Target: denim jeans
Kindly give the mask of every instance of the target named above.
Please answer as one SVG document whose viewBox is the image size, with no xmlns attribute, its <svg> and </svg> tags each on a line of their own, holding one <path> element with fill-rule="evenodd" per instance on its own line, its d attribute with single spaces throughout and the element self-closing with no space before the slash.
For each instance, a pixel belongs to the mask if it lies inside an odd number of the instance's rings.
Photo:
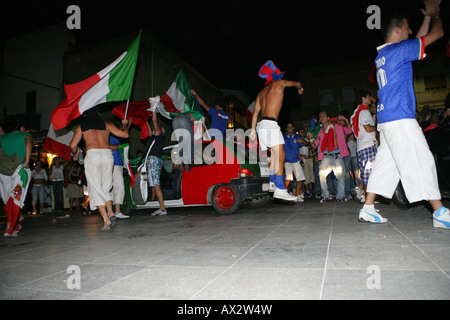
<svg viewBox="0 0 450 320">
<path fill-rule="evenodd" d="M 350 161 L 351 167 L 351 172 L 353 172 L 355 186 L 359 186 L 360 182 L 360 171 L 359 167 L 358 158 L 359 157 L 355 156 L 351 158 L 351 163 Z"/>
<path fill-rule="evenodd" d="M 185 114 L 180 114 L 175 117 L 172 122 L 173 131 L 172 136 L 172 140 L 178 141 L 179 147 L 173 150 L 178 152 L 178 157 L 174 157 L 173 162 L 177 164 L 182 162 L 188 164 L 192 164 L 194 157 L 194 144 L 193 123 L 189 115 Z"/>
<path fill-rule="evenodd" d="M 54 207 L 55 211 L 59 211 L 63 210 L 63 191 L 64 181 L 52 181 L 52 185 L 54 200 Z"/>
<path fill-rule="evenodd" d="M 317 162 L 319 163 L 315 163 L 314 161 L 313 167 L 315 179 L 314 190 L 314 195 L 316 196 L 321 194 L 320 180 L 319 175 L 319 171 L 320 161 Z"/>
<path fill-rule="evenodd" d="M 345 197 L 349 198 L 350 196 L 351 198 L 350 190 L 355 187 L 355 184 L 350 174 L 351 168 L 351 159 L 350 155 L 348 156 L 343 158 L 344 162 L 345 174 Z"/>
<path fill-rule="evenodd" d="M 321 189 L 321 196 L 327 198 L 330 194 L 328 190 L 327 177 L 332 170 L 337 180 L 337 191 L 336 198 L 340 199 L 345 197 L 345 171 L 346 173 L 344 162 L 340 155 L 338 154 L 327 155 L 325 154 L 320 162 L 319 169 L 319 174 Z"/>
<path fill-rule="evenodd" d="M 39 203 L 42 204 L 44 203 L 44 191 L 45 186 L 41 185 L 33 185 L 32 188 L 32 204 L 36 204 L 38 201 L 39 199 Z"/>
</svg>

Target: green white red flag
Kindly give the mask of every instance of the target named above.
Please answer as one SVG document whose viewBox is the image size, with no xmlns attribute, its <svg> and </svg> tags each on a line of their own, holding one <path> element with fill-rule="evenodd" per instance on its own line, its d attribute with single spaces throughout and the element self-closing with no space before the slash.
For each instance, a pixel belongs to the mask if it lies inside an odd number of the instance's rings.
<svg viewBox="0 0 450 320">
<path fill-rule="evenodd" d="M 180 69 L 175 80 L 170 87 L 166 93 L 161 97 L 160 101 L 162 105 L 158 103 L 156 106 L 160 114 L 169 119 L 172 119 L 179 114 L 189 111 L 193 111 L 195 108 L 195 102 L 193 98 L 191 93 L 191 89 L 190 85 L 185 76 L 182 70 Z"/>
<path fill-rule="evenodd" d="M 113 63 L 94 75 L 80 82 L 70 85 L 64 85 L 66 97 L 61 103 L 53 112 L 51 116 L 51 120 L 54 130 L 58 130 L 66 127 L 73 120 L 79 117 L 85 111 L 104 102 L 117 101 L 121 101 L 130 99 L 137 60 L 138 56 L 141 37 L 141 30 L 139 34 L 127 50 L 118 57 Z"/>
<path fill-rule="evenodd" d="M 19 165 L 12 177 L 14 177 L 14 180 L 8 182 L 13 186 L 11 193 L 8 194 L 10 190 L 6 189 L 3 181 L 0 181 L 0 189 L 2 193 L 4 199 L 8 198 L 4 208 L 6 212 L 9 212 L 7 219 L 10 225 L 9 229 L 5 229 L 5 234 L 11 235 L 15 231 L 19 231 L 19 224 L 18 220 L 20 213 L 20 211 L 24 204 L 31 178 L 31 170 L 23 168 L 23 166 Z"/>
<path fill-rule="evenodd" d="M 43 150 L 49 153 L 55 154 L 65 160 L 70 161 L 72 157 L 71 155 L 71 151 L 69 146 L 72 139 L 74 135 L 74 131 L 75 127 L 71 130 L 65 129 L 58 130 L 56 133 L 51 123 L 49 130 L 43 146 Z"/>
</svg>

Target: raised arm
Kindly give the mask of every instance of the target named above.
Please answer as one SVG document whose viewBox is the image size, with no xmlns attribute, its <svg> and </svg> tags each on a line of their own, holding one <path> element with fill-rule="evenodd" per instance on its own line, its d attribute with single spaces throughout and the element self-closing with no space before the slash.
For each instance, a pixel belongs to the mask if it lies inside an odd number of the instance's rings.
<svg viewBox="0 0 450 320">
<path fill-rule="evenodd" d="M 153 111 L 152 114 L 152 120 L 155 131 L 159 132 L 158 133 L 157 135 L 161 134 L 162 130 L 160 126 L 159 125 L 157 117 L 157 115 L 156 111 Z"/>
<path fill-rule="evenodd" d="M 418 32 L 416 37 L 424 37 L 425 41 L 425 47 L 433 43 L 438 40 L 444 36 L 442 21 L 440 15 L 440 6 L 441 0 L 424 0 L 425 9 L 420 9 L 424 15 L 424 20 Z M 431 29 L 428 33 L 429 28 L 431 23 Z"/>
<path fill-rule="evenodd" d="M 303 87 L 301 83 L 297 81 L 285 80 L 281 80 L 276 83 L 283 86 L 283 89 L 287 87 L 295 87 L 298 89 L 298 93 L 301 94 L 303 94 Z"/>
<path fill-rule="evenodd" d="M 197 95 L 197 93 L 192 89 L 191 88 L 191 93 L 196 97 L 200 105 L 208 112 L 209 112 L 209 107 L 201 97 Z"/>
<path fill-rule="evenodd" d="M 129 119 L 123 120 L 122 121 L 122 129 L 117 128 L 114 124 L 107 122 L 105 122 L 106 125 L 109 129 L 112 134 L 118 137 L 124 138 L 128 138 L 129 136 L 129 128 L 132 122 L 132 118 Z"/>
</svg>

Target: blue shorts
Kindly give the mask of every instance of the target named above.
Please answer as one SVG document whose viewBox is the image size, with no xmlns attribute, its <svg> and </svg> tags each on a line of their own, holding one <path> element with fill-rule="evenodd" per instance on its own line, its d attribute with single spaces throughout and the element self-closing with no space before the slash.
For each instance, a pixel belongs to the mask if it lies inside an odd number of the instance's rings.
<svg viewBox="0 0 450 320">
<path fill-rule="evenodd" d="M 154 156 L 147 158 L 147 167 L 148 183 L 149 187 L 158 186 L 160 185 L 160 178 L 162 167 L 163 161 L 162 159 L 155 156 Z"/>
<path fill-rule="evenodd" d="M 358 152 L 358 158 L 360 170 L 361 182 L 362 185 L 367 185 L 370 173 L 371 173 L 375 160 L 376 152 L 377 154 L 377 149 L 375 145 L 372 146 L 359 151 Z"/>
</svg>

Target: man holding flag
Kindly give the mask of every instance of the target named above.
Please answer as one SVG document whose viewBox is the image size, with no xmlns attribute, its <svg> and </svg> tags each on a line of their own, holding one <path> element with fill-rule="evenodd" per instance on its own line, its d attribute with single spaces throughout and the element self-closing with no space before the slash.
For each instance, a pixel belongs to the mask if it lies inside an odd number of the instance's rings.
<svg viewBox="0 0 450 320">
<path fill-rule="evenodd" d="M 111 123 L 105 122 L 99 113 L 97 105 L 112 101 L 122 101 L 130 99 L 139 50 L 141 31 L 130 46 L 111 64 L 96 74 L 80 82 L 70 85 L 65 85 L 66 98 L 61 103 L 52 113 L 51 119 L 54 130 L 58 130 L 66 127 L 75 119 L 83 115 L 84 117 L 80 125 L 76 127 L 70 146 L 71 152 L 77 156 L 80 151 L 77 147 L 82 137 L 85 141 L 87 153 L 84 163 L 90 199 L 90 205 L 92 210 L 98 209 L 104 221 L 103 231 L 110 231 L 111 226 L 115 225 L 116 219 L 112 210 L 112 199 L 110 190 L 112 186 L 112 170 L 114 162 L 111 150 L 109 146 L 109 137 L 110 133 L 123 138 L 127 138 L 131 120 L 122 120 L 123 129 L 119 129 Z"/>
<path fill-rule="evenodd" d="M 113 184 L 112 176 L 114 164 L 114 159 L 109 144 L 109 139 L 110 133 L 118 137 L 124 138 L 128 138 L 129 134 L 130 120 L 122 120 L 123 130 L 108 122 L 105 122 L 98 112 L 98 108 L 94 107 L 84 113 L 85 116 L 80 125 L 75 129 L 74 136 L 70 144 L 71 151 L 77 156 L 80 151 L 77 146 L 82 137 L 85 142 L 87 151 L 84 163 L 90 201 L 90 206 L 91 210 L 98 209 L 104 221 L 104 225 L 101 231 L 109 231 L 116 225 L 116 218 L 112 208 L 112 203 L 113 197 L 111 191 Z"/>
<path fill-rule="evenodd" d="M 190 166 L 194 161 L 194 140 L 200 140 L 203 135 L 203 130 L 205 119 L 200 107 L 195 107 L 195 99 L 192 95 L 190 85 L 181 69 L 180 69 L 175 80 L 167 92 L 159 99 L 159 97 L 151 98 L 151 110 L 156 109 L 162 116 L 173 120 L 172 127 L 174 130 L 173 134 L 178 142 L 178 148 L 174 148 L 178 156 L 173 158 L 174 162 L 180 170 L 190 171 Z"/>
</svg>

